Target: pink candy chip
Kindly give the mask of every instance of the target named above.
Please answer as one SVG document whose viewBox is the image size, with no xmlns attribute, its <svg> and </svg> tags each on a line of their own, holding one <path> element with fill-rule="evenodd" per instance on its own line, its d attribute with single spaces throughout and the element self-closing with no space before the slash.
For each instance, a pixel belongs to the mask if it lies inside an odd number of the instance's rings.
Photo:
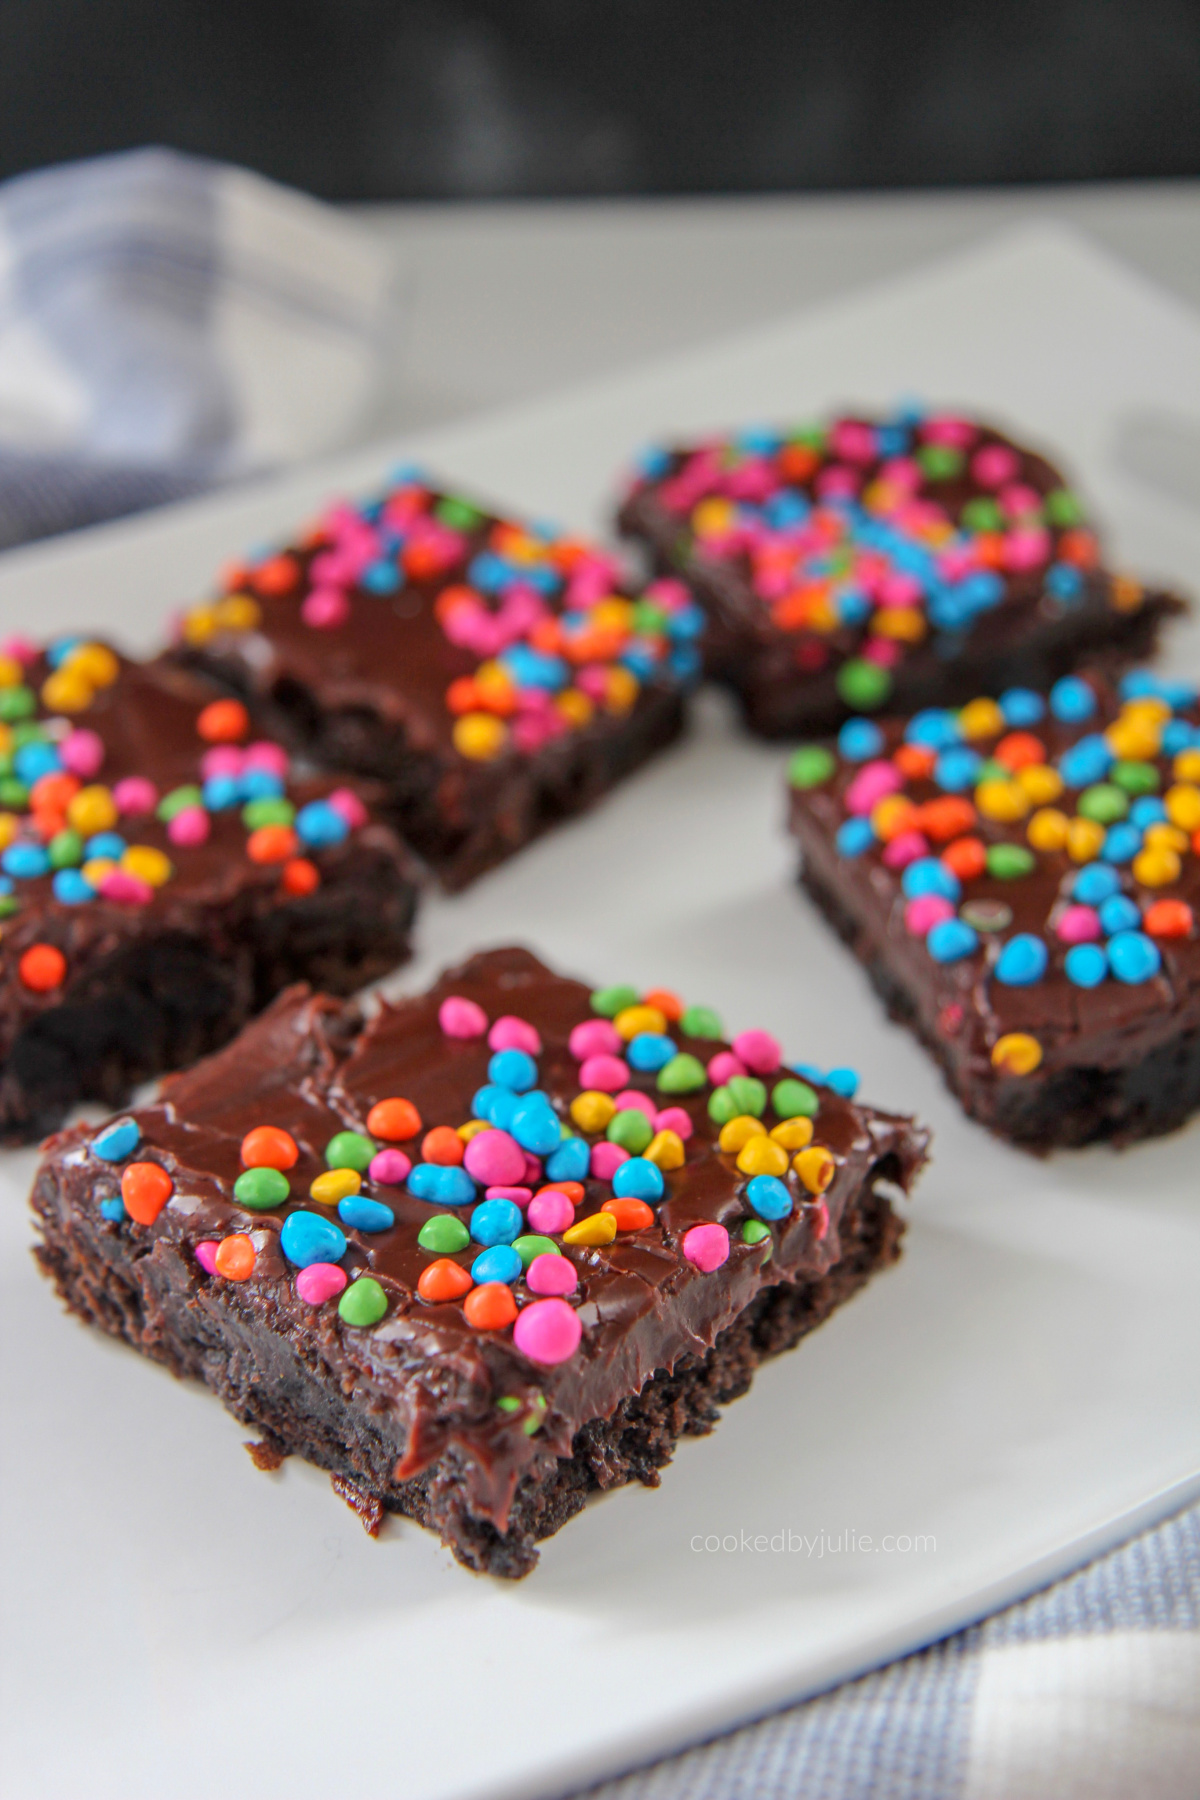
<svg viewBox="0 0 1200 1800">
<path fill-rule="evenodd" d="M 919 830 L 901 831 L 887 843 L 882 854 L 882 860 L 890 870 L 902 870 L 910 863 L 929 854 L 929 842 Z"/>
<path fill-rule="evenodd" d="M 60 755 L 65 770 L 84 779 L 90 778 L 99 771 L 104 761 L 105 749 L 103 741 L 95 732 L 85 728 L 75 728 L 64 739 L 60 748 Z"/>
<path fill-rule="evenodd" d="M 628 1089 L 617 1094 L 613 1099 L 618 1111 L 627 1110 L 639 1110 L 653 1123 L 656 1116 L 655 1102 L 648 1096 L 636 1090 Z"/>
<path fill-rule="evenodd" d="M 937 924 L 955 916 L 955 910 L 952 904 L 942 896 L 934 894 L 925 894 L 910 900 L 905 907 L 905 928 L 913 935 L 923 937 Z"/>
<path fill-rule="evenodd" d="M 490 1128 L 474 1135 L 466 1145 L 463 1161 L 468 1174 L 483 1186 L 518 1183 L 525 1173 L 525 1152 L 510 1134 L 500 1129 Z"/>
<path fill-rule="evenodd" d="M 221 777 L 236 777 L 241 774 L 244 763 L 244 754 L 240 746 L 220 744 L 206 750 L 200 761 L 200 771 L 204 781 Z"/>
<path fill-rule="evenodd" d="M 590 1172 L 593 1177 L 602 1180 L 610 1180 L 620 1164 L 627 1160 L 629 1153 L 620 1146 L 607 1140 L 597 1144 L 592 1148 L 590 1160 Z"/>
<path fill-rule="evenodd" d="M 524 1185 L 532 1189 L 541 1183 L 543 1172 L 542 1161 L 531 1153 L 524 1152 L 524 1171 L 521 1179 Z"/>
<path fill-rule="evenodd" d="M 487 1017 L 482 1008 L 475 1002 L 459 996 L 451 996 L 442 1002 L 438 1012 L 439 1025 L 446 1036 L 465 1040 L 482 1037 L 487 1029 Z"/>
<path fill-rule="evenodd" d="M 657 1113 L 653 1121 L 656 1131 L 671 1130 L 685 1143 L 692 1136 L 694 1128 L 689 1114 L 682 1107 L 669 1107 Z"/>
<path fill-rule="evenodd" d="M 715 1054 L 707 1066 L 707 1074 L 710 1081 L 717 1086 L 723 1085 L 735 1076 L 744 1076 L 749 1072 L 741 1059 L 730 1051 L 722 1051 Z"/>
<path fill-rule="evenodd" d="M 732 1051 L 753 1074 L 769 1074 L 781 1065 L 781 1046 L 773 1036 L 765 1031 L 756 1029 L 741 1032 L 732 1041 Z"/>
<path fill-rule="evenodd" d="M 202 807 L 185 807 L 172 817 L 167 826 L 167 836 L 173 844 L 186 847 L 204 843 L 210 834 L 211 824 L 208 812 Z"/>
<path fill-rule="evenodd" d="M 388 1147 L 376 1153 L 369 1164 L 368 1173 L 370 1180 L 383 1185 L 398 1186 L 405 1180 L 412 1168 L 411 1158 L 398 1148 Z"/>
<path fill-rule="evenodd" d="M 682 1246 L 685 1257 L 703 1272 L 711 1272 L 727 1261 L 730 1253 L 729 1234 L 724 1226 L 714 1223 L 695 1225 L 684 1235 Z"/>
<path fill-rule="evenodd" d="M 338 813 L 352 830 L 360 829 L 367 824 L 369 815 L 366 806 L 360 797 L 350 789 L 344 787 L 333 790 L 328 797 L 328 803 L 332 809 Z"/>
<path fill-rule="evenodd" d="M 541 1054 L 542 1046 L 540 1035 L 534 1026 L 521 1018 L 511 1015 L 503 1015 L 494 1022 L 488 1034 L 488 1044 L 495 1051 L 513 1048 L 523 1051 L 535 1057 Z"/>
<path fill-rule="evenodd" d="M 98 889 L 104 899 L 121 904 L 138 905 L 150 905 L 156 893 L 150 884 L 120 869 L 115 869 L 106 876 Z"/>
<path fill-rule="evenodd" d="M 195 1246 L 195 1255 L 197 1263 L 210 1275 L 215 1274 L 216 1265 L 215 1260 L 219 1244 L 214 1241 L 203 1241 Z"/>
<path fill-rule="evenodd" d="M 345 593 L 338 589 L 329 588 L 312 590 L 301 605 L 301 617 L 306 625 L 319 629 L 336 629 L 346 622 L 350 613 L 350 603 Z"/>
<path fill-rule="evenodd" d="M 605 1019 L 593 1019 L 577 1025 L 572 1031 L 569 1038 L 569 1048 L 572 1056 L 581 1062 L 596 1056 L 613 1055 L 619 1053 L 623 1042 L 612 1023 Z"/>
<path fill-rule="evenodd" d="M 1073 904 L 1064 909 L 1056 924 L 1056 933 L 1062 942 L 1072 945 L 1095 941 L 1103 935 L 1100 917 L 1096 909 L 1082 904 Z"/>
<path fill-rule="evenodd" d="M 573 1263 L 566 1257 L 556 1252 L 547 1252 L 533 1258 L 525 1273 L 526 1284 L 530 1291 L 542 1295 L 565 1295 L 574 1291 L 578 1284 L 577 1274 Z"/>
<path fill-rule="evenodd" d="M 528 1225 L 533 1231 L 549 1235 L 564 1231 L 574 1222 L 574 1206 L 567 1195 L 552 1189 L 539 1194 L 530 1200 L 527 1210 Z M 558 1289 L 545 1289 L 536 1291 L 552 1292 L 567 1291 Z"/>
<path fill-rule="evenodd" d="M 158 803 L 158 792 L 154 783 L 144 777 L 129 776 L 116 783 L 112 791 L 113 800 L 121 816 L 150 813 Z"/>
<path fill-rule="evenodd" d="M 514 1324 L 513 1333 L 515 1346 L 532 1361 L 548 1366 L 564 1362 L 578 1350 L 583 1328 L 577 1314 L 563 1299 L 551 1298 L 534 1302 L 521 1310 Z"/>
<path fill-rule="evenodd" d="M 590 1055 L 584 1062 L 580 1070 L 581 1085 L 586 1090 L 596 1090 L 609 1093 L 616 1093 L 628 1083 L 630 1071 L 624 1060 L 614 1055 Z"/>
<path fill-rule="evenodd" d="M 1004 445 L 994 444 L 980 449 L 971 460 L 971 473 L 980 486 L 995 489 L 1014 478 L 1019 473 L 1020 462 L 1014 451 Z"/>
<path fill-rule="evenodd" d="M 310 1305 L 317 1306 L 341 1293 L 347 1285 L 347 1276 L 344 1270 L 334 1264 L 318 1262 L 311 1264 L 299 1271 L 296 1278 L 296 1287 L 300 1298 Z"/>
<path fill-rule="evenodd" d="M 247 745 L 243 758 L 243 765 L 246 770 L 254 769 L 269 773 L 285 780 L 289 773 L 289 758 L 286 751 L 278 744 L 268 740 L 260 740 Z"/>
<path fill-rule="evenodd" d="M 489 1200 L 496 1199 L 506 1199 L 512 1201 L 522 1208 L 526 1207 L 532 1197 L 533 1190 L 528 1186 L 499 1185 L 486 1187 L 485 1198 Z"/>
<path fill-rule="evenodd" d="M 844 798 L 845 810 L 856 816 L 867 816 L 880 800 L 900 790 L 903 785 L 903 777 L 891 762 L 878 760 L 865 764 L 847 788 Z"/>
</svg>

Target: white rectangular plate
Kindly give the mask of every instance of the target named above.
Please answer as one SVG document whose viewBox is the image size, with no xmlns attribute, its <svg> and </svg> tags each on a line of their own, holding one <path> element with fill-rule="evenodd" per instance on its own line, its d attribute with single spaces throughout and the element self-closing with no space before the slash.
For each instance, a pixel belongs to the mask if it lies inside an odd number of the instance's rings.
<svg viewBox="0 0 1200 1800">
<path fill-rule="evenodd" d="M 316 1471 L 293 1462 L 271 1478 L 251 1466 L 239 1430 L 214 1400 L 64 1317 L 28 1259 L 24 1207 L 34 1153 L 0 1156 L 5 1404 L 3 1526 L 7 1792 L 16 1796 L 257 1800 L 359 1791 L 430 1797 L 549 1794 L 667 1751 L 912 1648 L 1032 1588 L 1200 1490 L 1194 1371 L 1200 1364 L 1200 1126 L 1122 1154 L 1101 1150 L 1032 1162 L 963 1120 L 914 1041 L 884 1021 L 861 972 L 798 894 L 782 824 L 782 753 L 740 736 L 720 699 L 705 698 L 692 736 L 586 818 L 557 832 L 457 899 L 427 901 L 406 990 L 478 945 L 524 939 L 565 969 L 602 979 L 665 984 L 718 1007 L 731 1027 L 768 1026 L 798 1058 L 859 1066 L 866 1099 L 916 1112 L 935 1127 L 935 1161 L 919 1188 L 905 1258 L 796 1352 L 766 1368 L 710 1439 L 684 1443 L 657 1493 L 631 1488 L 594 1504 L 544 1547 L 538 1571 L 517 1587 L 471 1577 L 415 1525 L 391 1521 L 373 1544 Z M 614 473 L 635 446 L 662 435 L 916 394 L 980 409 L 1057 449 L 1106 516 L 1129 564 L 1200 588 L 1200 516 L 1124 476 L 1113 451 L 1128 416 L 1200 401 L 1200 328 L 1184 310 L 1067 234 L 1043 227 L 815 315 L 546 403 L 10 558 L 0 569 L 0 618 L 7 629 L 92 625 L 148 645 L 166 608 L 203 592 L 223 558 L 291 526 L 330 489 L 365 493 L 397 456 L 415 455 L 469 489 L 577 524 L 598 524 Z M 1175 634 L 1176 666 L 1200 670 L 1195 629 Z"/>
</svg>

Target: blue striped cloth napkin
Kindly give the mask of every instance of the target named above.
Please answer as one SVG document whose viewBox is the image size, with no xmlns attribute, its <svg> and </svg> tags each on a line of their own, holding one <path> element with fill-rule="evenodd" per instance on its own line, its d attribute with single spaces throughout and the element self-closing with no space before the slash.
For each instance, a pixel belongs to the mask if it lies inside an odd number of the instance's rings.
<svg viewBox="0 0 1200 1800">
<path fill-rule="evenodd" d="M 1032 1598 L 908 1658 L 753 1725 L 587 1792 L 586 1800 L 1141 1800 L 1196 1800 L 1200 1793 L 1200 1507 L 1193 1507 Z"/>
<path fill-rule="evenodd" d="M 337 447 L 356 429 L 373 400 L 398 314 L 392 256 L 358 226 L 329 207 L 237 168 L 151 148 L 32 172 L 0 185 L 0 547 L 132 511 Z"/>
</svg>

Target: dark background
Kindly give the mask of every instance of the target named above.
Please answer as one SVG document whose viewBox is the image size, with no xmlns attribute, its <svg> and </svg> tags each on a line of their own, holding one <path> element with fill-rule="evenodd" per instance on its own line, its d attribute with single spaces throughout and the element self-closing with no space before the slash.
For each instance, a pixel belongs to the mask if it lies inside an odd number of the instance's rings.
<svg viewBox="0 0 1200 1800">
<path fill-rule="evenodd" d="M 1196 0 L 994 0 L 993 5 L 929 0 L 744 0 L 269 0 L 0 0 L 0 177 L 55 161 L 153 141 L 244 163 L 320 195 L 344 199 L 746 191 L 1189 175 L 1200 171 L 1200 3 Z"/>
</svg>

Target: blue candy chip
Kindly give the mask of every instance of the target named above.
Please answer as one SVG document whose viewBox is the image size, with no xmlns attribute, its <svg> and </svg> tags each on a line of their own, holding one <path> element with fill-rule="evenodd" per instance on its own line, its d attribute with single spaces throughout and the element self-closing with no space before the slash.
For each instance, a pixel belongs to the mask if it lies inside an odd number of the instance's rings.
<svg viewBox="0 0 1200 1800">
<path fill-rule="evenodd" d="M 819 1084 L 825 1084 L 826 1077 L 821 1067 L 805 1062 L 797 1062 L 790 1065 L 793 1072 L 799 1075 L 805 1080 Z"/>
<path fill-rule="evenodd" d="M 657 1165 L 642 1157 L 631 1157 L 618 1166 L 612 1178 L 613 1193 L 618 1197 L 631 1197 L 650 1202 L 660 1199 L 665 1191 L 664 1177 Z"/>
<path fill-rule="evenodd" d="M 960 742 L 960 732 L 956 715 L 950 711 L 942 709 L 926 709 L 915 714 L 908 724 L 904 733 L 906 741 L 936 750 L 945 749 Z"/>
<path fill-rule="evenodd" d="M 279 1241 L 282 1252 L 293 1265 L 303 1268 L 318 1262 L 337 1263 L 346 1252 L 347 1240 L 341 1229 L 331 1221 L 317 1214 L 301 1210 L 288 1215 L 281 1228 Z"/>
<path fill-rule="evenodd" d="M 4 852 L 0 864 L 6 873 L 18 879 L 36 879 L 48 873 L 51 867 L 49 856 L 44 846 L 39 844 L 18 842 L 11 844 Z"/>
<path fill-rule="evenodd" d="M 883 735 L 878 726 L 869 720 L 853 717 L 843 725 L 838 735 L 838 749 L 843 758 L 852 761 L 866 761 L 878 755 L 883 747 Z"/>
<path fill-rule="evenodd" d="M 837 851 L 844 857 L 851 858 L 859 856 L 875 842 L 875 834 L 869 820 L 864 817 L 853 817 L 848 819 L 838 828 L 835 839 Z"/>
<path fill-rule="evenodd" d="M 1074 878 L 1071 890 L 1073 899 L 1085 905 L 1096 906 L 1120 890 L 1120 877 L 1113 868 L 1103 863 L 1095 862 L 1082 867 Z"/>
<path fill-rule="evenodd" d="M 395 1223 L 395 1212 L 387 1205 L 359 1194 L 345 1197 L 338 1203 L 338 1216 L 347 1227 L 366 1233 L 380 1232 L 391 1229 Z"/>
<path fill-rule="evenodd" d="M 926 948 L 934 960 L 943 963 L 955 962 L 973 953 L 978 948 L 978 937 L 976 931 L 964 921 L 957 919 L 944 919 L 935 924 L 925 938 Z"/>
<path fill-rule="evenodd" d="M 203 804 L 208 811 L 215 812 L 229 810 L 241 803 L 241 790 L 240 783 L 234 776 L 222 775 L 212 777 L 205 781 L 202 790 Z"/>
<path fill-rule="evenodd" d="M 396 591 L 401 584 L 401 577 L 394 565 L 386 561 L 376 561 L 365 568 L 359 577 L 359 584 L 368 591 L 377 594 L 388 594 Z"/>
<path fill-rule="evenodd" d="M 1039 722 L 1045 714 L 1045 702 L 1040 694 L 1031 689 L 1016 687 L 1007 690 L 999 696 L 999 706 L 1009 727 L 1027 727 Z"/>
<path fill-rule="evenodd" d="M 829 1070 L 825 1085 L 844 1098 L 853 1100 L 858 1088 L 860 1079 L 859 1072 L 849 1067 L 835 1067 Z"/>
<path fill-rule="evenodd" d="M 666 450 L 658 446 L 651 446 L 639 452 L 635 460 L 635 468 L 647 480 L 655 480 L 669 474 L 672 464 L 671 456 Z"/>
<path fill-rule="evenodd" d="M 52 641 L 46 648 L 45 654 L 47 662 L 52 669 L 58 669 L 72 652 L 84 643 L 84 639 L 76 636 L 60 638 Z"/>
<path fill-rule="evenodd" d="M 260 799 L 282 798 L 285 793 L 285 784 L 282 778 L 271 770 L 260 768 L 252 768 L 244 771 L 239 778 L 239 793 L 244 802 Z"/>
<path fill-rule="evenodd" d="M 524 1229 L 524 1220 L 520 1207 L 510 1200 L 496 1198 L 476 1206 L 470 1217 L 471 1238 L 484 1246 L 511 1245 Z"/>
<path fill-rule="evenodd" d="M 1137 798 L 1130 809 L 1129 822 L 1143 831 L 1152 824 L 1167 821 L 1168 817 L 1165 805 L 1161 799 L 1152 795 L 1144 795 Z"/>
<path fill-rule="evenodd" d="M 1055 683 L 1051 689 L 1049 698 L 1051 714 L 1060 722 L 1075 724 L 1084 722 L 1093 716 L 1097 705 L 1096 697 L 1091 688 L 1086 682 L 1076 676 L 1067 676 Z"/>
<path fill-rule="evenodd" d="M 99 1209 L 101 1214 L 106 1220 L 115 1223 L 123 1223 L 128 1217 L 127 1211 L 122 1200 L 117 1197 L 100 1201 Z"/>
<path fill-rule="evenodd" d="M 425 1163 L 417 1163 L 406 1178 L 406 1189 L 418 1198 L 449 1206 L 460 1206 L 468 1203 L 476 1197 L 476 1187 L 466 1170 L 462 1166 Z"/>
<path fill-rule="evenodd" d="M 322 848 L 340 844 L 349 834 L 350 827 L 347 821 L 338 810 L 326 801 L 314 801 L 301 808 L 295 819 L 295 830 L 307 847 Z"/>
<path fill-rule="evenodd" d="M 1001 951 L 994 970 L 995 978 L 1004 985 L 1013 986 L 1031 985 L 1039 981 L 1045 973 L 1049 960 L 1047 947 L 1041 939 L 1029 933 L 1019 933 L 1009 940 Z"/>
<path fill-rule="evenodd" d="M 626 1051 L 626 1059 L 633 1068 L 645 1072 L 654 1072 L 665 1066 L 676 1055 L 676 1046 L 671 1038 L 663 1034 L 646 1032 L 637 1034 L 629 1041 Z"/>
<path fill-rule="evenodd" d="M 961 882 L 951 869 L 935 857 L 924 857 L 916 859 L 905 867 L 901 880 L 902 891 L 908 898 L 913 899 L 932 894 L 940 896 L 952 903 L 957 903 L 961 896 Z"/>
<path fill-rule="evenodd" d="M 1103 930 L 1108 936 L 1137 929 L 1141 923 L 1141 914 L 1135 902 L 1125 894 L 1114 894 L 1099 906 L 1099 916 Z"/>
<path fill-rule="evenodd" d="M 31 786 L 43 776 L 60 772 L 62 765 L 59 751 L 52 743 L 32 742 L 20 746 L 15 752 L 14 767 L 17 777 L 23 782 Z"/>
<path fill-rule="evenodd" d="M 125 1159 L 139 1146 L 141 1136 L 139 1126 L 131 1119 L 122 1119 L 108 1126 L 93 1139 L 90 1147 L 94 1155 L 110 1162 L 117 1162 Z"/>
<path fill-rule="evenodd" d="M 1081 788 L 1102 780 L 1112 765 L 1113 755 L 1104 739 L 1097 734 L 1089 734 L 1068 748 L 1060 758 L 1058 768 L 1065 784 L 1070 787 Z"/>
<path fill-rule="evenodd" d="M 521 1254 L 505 1243 L 498 1243 L 484 1250 L 475 1258 L 471 1266 L 471 1273 L 475 1282 L 480 1285 L 490 1282 L 512 1283 L 519 1278 L 523 1270 Z"/>
<path fill-rule="evenodd" d="M 53 878 L 52 887 L 55 898 L 62 904 L 72 905 L 85 903 L 95 898 L 95 890 L 78 869 L 70 868 L 57 871 Z"/>
<path fill-rule="evenodd" d="M 791 1212 L 793 1207 L 793 1197 L 786 1184 L 776 1177 L 763 1174 L 754 1177 L 749 1181 L 745 1190 L 745 1198 L 755 1213 L 761 1218 L 775 1220 L 786 1218 Z"/>
<path fill-rule="evenodd" d="M 1142 830 L 1129 819 L 1110 827 L 1106 834 L 1101 854 L 1107 863 L 1118 865 L 1129 863 L 1141 848 Z"/>
<path fill-rule="evenodd" d="M 1069 949 L 1064 959 L 1064 967 L 1067 977 L 1074 985 L 1084 988 L 1092 988 L 1104 982 L 1108 972 L 1108 964 L 1105 952 L 1098 944 L 1084 942 Z"/>
<path fill-rule="evenodd" d="M 1078 599 L 1083 589 L 1083 578 L 1081 572 L 1071 564 L 1055 563 L 1046 570 L 1045 585 L 1049 593 L 1061 601 L 1068 603 Z"/>
<path fill-rule="evenodd" d="M 586 1141 L 580 1138 L 574 1137 L 562 1140 L 558 1148 L 551 1152 L 545 1164 L 545 1174 L 549 1181 L 584 1180 L 589 1173 L 590 1161 L 590 1150 Z"/>
<path fill-rule="evenodd" d="M 934 770 L 934 779 L 946 792 L 962 792 L 974 785 L 983 762 L 978 753 L 965 746 L 956 746 L 944 752 L 938 757 Z"/>
<path fill-rule="evenodd" d="M 488 1065 L 488 1079 L 490 1083 L 518 1094 L 523 1094 L 535 1087 L 538 1075 L 537 1064 L 529 1054 L 517 1048 L 508 1048 L 496 1052 L 491 1058 Z"/>
<path fill-rule="evenodd" d="M 127 847 L 125 840 L 121 835 L 115 832 L 103 832 L 92 835 L 85 847 L 88 859 L 119 860 Z"/>
<path fill-rule="evenodd" d="M 1161 955 L 1158 947 L 1150 937 L 1138 930 L 1126 930 L 1118 933 L 1109 940 L 1107 948 L 1109 963 L 1115 977 L 1126 984 L 1135 985 L 1151 979 L 1161 968 Z"/>
<path fill-rule="evenodd" d="M 510 1123 L 507 1128 L 521 1147 L 536 1156 L 546 1156 L 556 1149 L 562 1140 L 561 1126 L 557 1116 L 545 1097 L 540 1095 L 527 1096 L 515 1109 Z"/>
</svg>

